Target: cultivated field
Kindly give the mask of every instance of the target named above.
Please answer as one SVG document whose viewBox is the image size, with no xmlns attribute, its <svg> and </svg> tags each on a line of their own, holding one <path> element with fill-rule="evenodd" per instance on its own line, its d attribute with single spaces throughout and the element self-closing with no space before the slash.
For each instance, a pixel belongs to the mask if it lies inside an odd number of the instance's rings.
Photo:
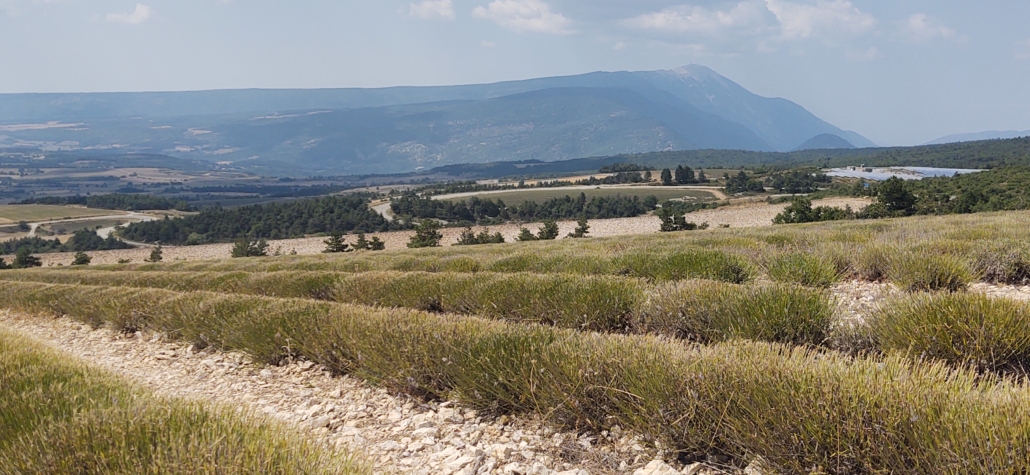
<svg viewBox="0 0 1030 475">
<path fill-rule="evenodd" d="M 86 217 L 103 216 L 123 214 L 122 212 L 116 211 L 84 208 L 84 207 L 42 205 L 0 205 L 0 224 L 8 224 L 23 221 L 32 222 L 57 220 Z"/>
<path fill-rule="evenodd" d="M 582 193 L 586 195 L 587 200 L 597 197 L 609 198 L 618 196 L 631 197 L 637 196 L 642 199 L 648 196 L 656 196 L 660 201 L 686 199 L 699 202 L 716 200 L 716 196 L 705 190 L 681 187 L 634 186 L 613 185 L 609 186 L 575 186 L 556 188 L 502 190 L 482 192 L 461 193 L 434 197 L 434 199 L 453 201 L 464 201 L 473 196 L 486 199 L 500 199 L 509 205 L 514 205 L 529 201 L 541 202 L 555 198 L 563 198 L 567 196 L 577 197 Z"/>
<path fill-rule="evenodd" d="M 24 315 L 58 315 L 127 335 L 144 332 L 180 342 L 172 360 L 196 350 L 241 352 L 254 363 L 289 368 L 310 365 L 412 398 L 400 408 L 368 417 L 368 395 L 355 388 L 323 397 L 349 409 L 335 412 L 306 405 L 296 418 L 322 435 L 370 455 L 382 467 L 412 473 L 522 473 L 588 469 L 590 473 L 668 473 L 665 469 L 762 473 L 1026 473 L 1030 468 L 1030 391 L 1025 370 L 1030 354 L 1030 280 L 1030 212 L 1017 212 L 767 227 L 335 255 L 293 256 L 6 271 L 0 272 L 0 303 Z M 509 420 L 544 424 L 530 436 L 503 430 Z M 256 393 L 243 406 L 283 410 Z M 45 337 L 73 343 L 79 338 L 66 334 Z M 248 395 L 250 384 L 232 385 Z"/>
<path fill-rule="evenodd" d="M 701 235 L 712 232 L 719 226 L 728 226 L 732 229 L 772 226 L 772 219 L 785 208 L 787 204 L 770 205 L 763 202 L 700 211 L 687 215 L 688 220 L 700 223 L 707 222 L 714 229 L 696 232 Z M 613 237 L 659 233 L 660 222 L 657 217 L 649 215 L 637 217 L 590 221 L 590 237 Z M 164 248 L 164 260 L 169 261 L 187 261 L 220 259 L 230 255 L 232 244 L 214 244 L 196 246 Z M 325 249 L 324 237 L 270 241 L 269 253 L 277 252 L 281 254 L 318 255 Z M 113 264 L 123 260 L 139 264 L 149 257 L 151 249 L 146 246 L 131 250 L 90 252 L 94 265 Z M 413 231 L 368 234 L 368 238 L 378 237 L 385 242 L 387 251 L 404 251 Z M 819 206 L 850 206 L 857 210 L 869 204 L 870 200 L 851 198 L 833 198 L 815 201 Z M 490 226 L 490 231 L 503 233 L 508 243 L 504 246 L 522 246 L 514 243 L 521 226 L 514 224 Z M 44 266 L 69 265 L 75 256 L 71 253 L 41 254 Z M 443 235 L 442 246 L 449 246 L 457 241 L 462 230 L 454 228 L 440 230 Z M 577 227 L 576 221 L 559 222 L 560 236 L 565 236 Z M 541 223 L 528 223 L 523 226 L 535 231 L 540 227 Z M 353 243 L 355 236 L 348 236 L 346 241 Z M 0 256 L 10 261 L 11 256 Z"/>
</svg>

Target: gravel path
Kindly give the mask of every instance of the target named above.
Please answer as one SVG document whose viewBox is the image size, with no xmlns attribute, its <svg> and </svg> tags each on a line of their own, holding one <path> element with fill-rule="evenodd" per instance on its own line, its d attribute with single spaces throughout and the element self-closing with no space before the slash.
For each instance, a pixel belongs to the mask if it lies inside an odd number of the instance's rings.
<svg viewBox="0 0 1030 475">
<path fill-rule="evenodd" d="M 537 419 L 486 418 L 469 409 L 448 403 L 429 403 L 388 393 L 350 377 L 335 377 L 311 362 L 297 362 L 279 367 L 259 366 L 241 354 L 194 350 L 179 343 L 162 341 L 161 335 L 127 335 L 87 326 L 67 318 L 46 318 L 0 311 L 1 325 L 135 381 L 160 394 L 249 408 L 302 428 L 309 436 L 348 448 L 374 462 L 377 473 L 464 474 L 581 475 L 615 473 L 646 475 L 702 474 L 715 472 L 698 464 L 679 471 L 656 459 L 659 455 L 635 437 L 617 430 L 599 436 L 557 431 Z"/>
<path fill-rule="evenodd" d="M 773 218 L 785 208 L 787 204 L 752 203 L 747 205 L 731 206 L 688 214 L 686 219 L 700 224 L 706 221 L 713 229 L 723 224 L 735 228 L 771 226 Z M 652 215 L 636 217 L 589 221 L 591 237 L 604 237 L 659 233 L 660 220 Z M 184 247 L 163 247 L 164 261 L 221 259 L 229 257 L 232 245 L 227 243 Z M 269 253 L 277 251 L 283 254 L 294 252 L 303 255 L 318 255 L 325 249 L 323 237 L 270 241 Z M 90 252 L 93 265 L 117 263 L 122 260 L 138 263 L 150 257 L 151 248 L 140 248 L 128 250 Z M 413 230 L 387 233 L 369 234 L 368 239 L 376 236 L 385 242 L 387 250 L 405 249 Z M 869 205 L 869 200 L 852 198 L 834 198 L 816 201 L 815 205 L 844 207 L 848 205 L 857 210 Z M 74 253 L 40 254 L 44 266 L 70 265 L 74 258 Z M 506 224 L 490 227 L 491 232 L 501 232 L 509 243 L 514 241 L 520 230 L 520 225 Z M 449 228 L 440 230 L 444 237 L 442 242 L 445 246 L 456 242 L 463 229 Z M 577 225 L 575 221 L 559 222 L 559 236 L 564 236 L 573 231 Z M 534 232 L 540 227 L 539 223 L 524 225 Z M 13 256 L 2 256 L 10 263 Z M 353 242 L 355 236 L 348 236 L 348 241 Z"/>
</svg>

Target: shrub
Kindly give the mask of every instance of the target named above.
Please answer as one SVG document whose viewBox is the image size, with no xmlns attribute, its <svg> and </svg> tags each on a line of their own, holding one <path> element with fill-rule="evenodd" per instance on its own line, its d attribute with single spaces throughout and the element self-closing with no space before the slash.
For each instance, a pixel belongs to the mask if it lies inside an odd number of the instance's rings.
<svg viewBox="0 0 1030 475">
<path fill-rule="evenodd" d="M 73 261 L 71 265 L 74 266 L 84 266 L 89 265 L 92 259 L 89 255 L 84 252 L 79 251 L 75 255 Z"/>
<path fill-rule="evenodd" d="M 438 221 L 431 219 L 424 219 L 415 229 L 415 234 L 411 237 L 407 247 L 410 248 L 415 248 L 438 247 L 443 236 L 439 231 L 442 226 Z"/>
<path fill-rule="evenodd" d="M 484 228 L 478 235 L 473 231 L 471 227 L 466 227 L 459 237 L 458 241 L 454 244 L 455 246 L 468 245 L 497 244 L 505 242 L 505 237 L 499 232 L 490 235 L 488 228 Z"/>
<path fill-rule="evenodd" d="M 743 283 L 753 279 L 753 271 L 741 258 L 719 251 L 699 250 L 682 251 L 667 255 L 648 253 L 630 253 L 617 257 L 614 263 L 617 268 L 623 269 L 625 274 L 657 281 L 693 279 L 707 279 L 735 283 Z"/>
<path fill-rule="evenodd" d="M 775 255 L 766 263 L 766 269 L 770 278 L 776 282 L 793 283 L 809 287 L 828 288 L 840 280 L 840 276 L 836 264 L 819 256 L 802 252 L 789 252 Z"/>
<path fill-rule="evenodd" d="M 535 413 L 565 427 L 599 431 L 618 425 L 662 446 L 686 460 L 727 455 L 729 464 L 742 464 L 759 456 L 771 472 L 784 473 L 936 473 L 1022 473 L 1030 469 L 1030 446 L 1024 443 L 1030 424 L 1030 396 L 1023 385 L 933 363 L 916 362 L 897 356 L 857 357 L 775 344 L 735 341 L 698 347 L 646 336 L 609 335 L 401 310 L 381 310 L 319 302 L 150 290 L 145 297 L 156 304 L 147 325 L 183 338 L 201 335 L 218 347 L 239 349 L 273 362 L 284 354 L 303 357 L 339 373 L 349 373 L 393 390 L 428 398 L 453 397 L 474 408 L 494 412 Z M 122 289 L 99 296 L 97 288 L 14 283 L 0 287 L 0 300 L 23 311 L 51 311 L 79 318 L 91 312 L 80 305 L 85 300 L 127 308 Z"/>
<path fill-rule="evenodd" d="M 911 292 L 922 291 L 935 291 L 942 290 L 954 292 L 964 290 L 973 279 L 972 273 L 966 265 L 955 256 L 910 252 L 903 252 L 889 258 L 888 273 L 889 280 L 904 290 Z"/>
<path fill-rule="evenodd" d="M 267 256 L 267 252 L 268 244 L 263 238 L 256 241 L 252 241 L 248 238 L 242 238 L 234 243 L 231 252 L 231 257 L 235 258 L 252 257 L 262 257 Z"/>
<path fill-rule="evenodd" d="M 229 409 L 213 408 L 196 403 L 154 397 L 110 375 L 77 362 L 63 355 L 10 334 L 0 331 L 0 410 L 0 473 L 94 473 L 125 474 L 158 472 L 212 474 L 276 473 L 280 474 L 347 473 L 370 473 L 348 455 L 336 452 L 328 446 L 305 441 L 300 435 L 278 424 L 248 413 L 239 414 Z"/>
<path fill-rule="evenodd" d="M 1030 362 L 1030 305 L 1008 299 L 992 298 L 980 293 L 948 294 L 916 295 L 894 300 L 882 306 L 868 323 L 868 332 L 878 347 L 886 351 L 906 351 L 915 356 L 940 359 L 953 364 L 970 365 L 987 370 L 1018 366 L 1023 367 Z"/>
<path fill-rule="evenodd" d="M 705 343 L 740 338 L 774 342 L 813 345 L 822 344 L 828 335 L 833 315 L 833 308 L 827 296 L 821 292 L 788 285 L 766 285 L 750 287 L 709 281 L 685 281 L 665 284 L 651 291 L 635 316 L 633 328 L 636 332 L 666 334 Z"/>
<path fill-rule="evenodd" d="M 972 258 L 974 271 L 985 282 L 1004 284 L 1023 285 L 1030 284 L 1030 249 L 1024 246 L 1007 246 L 1003 244 L 986 244 L 974 251 Z"/>
</svg>

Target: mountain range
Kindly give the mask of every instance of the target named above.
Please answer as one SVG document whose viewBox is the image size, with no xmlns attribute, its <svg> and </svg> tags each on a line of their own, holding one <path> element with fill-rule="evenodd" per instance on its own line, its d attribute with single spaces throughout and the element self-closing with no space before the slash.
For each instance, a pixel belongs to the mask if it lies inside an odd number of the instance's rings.
<svg viewBox="0 0 1030 475">
<path fill-rule="evenodd" d="M 704 66 L 692 65 L 670 70 L 643 72 L 606 72 L 479 85 L 366 89 L 276 90 L 236 90 L 136 93 L 24 94 L 0 95 L 0 150 L 81 151 L 114 149 L 131 152 L 163 153 L 182 158 L 201 159 L 257 173 L 288 175 L 381 173 L 404 172 L 450 164 L 524 160 L 556 161 L 576 158 L 657 151 L 716 149 L 762 151 L 788 151 L 821 144 L 871 147 L 875 145 L 857 133 L 838 129 L 789 100 L 760 97 Z"/>
<path fill-rule="evenodd" d="M 1022 131 L 1009 130 L 1007 131 L 988 131 L 976 133 L 970 133 L 949 135 L 929 142 L 923 145 L 934 145 L 978 141 L 1004 139 L 1009 139 L 1030 136 L 1030 130 Z"/>
</svg>

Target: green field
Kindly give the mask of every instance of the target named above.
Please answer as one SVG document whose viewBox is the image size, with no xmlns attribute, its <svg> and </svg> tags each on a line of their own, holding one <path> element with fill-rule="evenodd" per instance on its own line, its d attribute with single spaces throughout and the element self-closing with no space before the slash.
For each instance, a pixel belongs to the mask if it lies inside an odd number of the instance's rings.
<svg viewBox="0 0 1030 475">
<path fill-rule="evenodd" d="M 88 217 L 125 214 L 120 211 L 90 209 L 78 207 L 43 205 L 0 205 L 0 224 L 16 223 L 20 221 L 33 222 Z"/>
<path fill-rule="evenodd" d="M 563 188 L 525 189 L 491 193 L 484 193 L 473 195 L 483 199 L 503 200 L 507 205 L 515 205 L 529 201 L 542 202 L 554 198 L 562 198 L 566 196 L 578 197 L 580 193 L 585 194 L 588 200 L 597 197 L 608 198 L 618 196 L 638 196 L 642 199 L 652 195 L 657 197 L 660 201 L 689 197 L 699 201 L 710 201 L 715 200 L 715 196 L 705 190 L 694 190 L 672 189 L 660 187 L 635 187 L 631 188 L 597 188 L 585 189 Z M 444 200 L 455 202 L 468 200 L 470 196 L 446 198 Z"/>
<path fill-rule="evenodd" d="M 540 416 L 556 427 L 598 433 L 618 427 L 666 450 L 671 460 L 710 460 L 716 456 L 738 469 L 759 458 L 770 473 L 1025 473 L 1030 470 L 1030 377 L 1030 303 L 970 291 L 972 284 L 1030 284 L 1030 211 L 821 223 L 603 238 L 309 256 L 293 256 L 109 266 L 0 271 L 0 303 L 26 313 L 62 315 L 121 331 L 150 330 L 202 346 L 241 351 L 268 365 L 300 358 L 385 388 L 429 400 L 451 400 L 489 415 Z M 881 287 L 890 282 L 897 290 L 854 312 L 836 302 L 854 285 Z"/>
</svg>

